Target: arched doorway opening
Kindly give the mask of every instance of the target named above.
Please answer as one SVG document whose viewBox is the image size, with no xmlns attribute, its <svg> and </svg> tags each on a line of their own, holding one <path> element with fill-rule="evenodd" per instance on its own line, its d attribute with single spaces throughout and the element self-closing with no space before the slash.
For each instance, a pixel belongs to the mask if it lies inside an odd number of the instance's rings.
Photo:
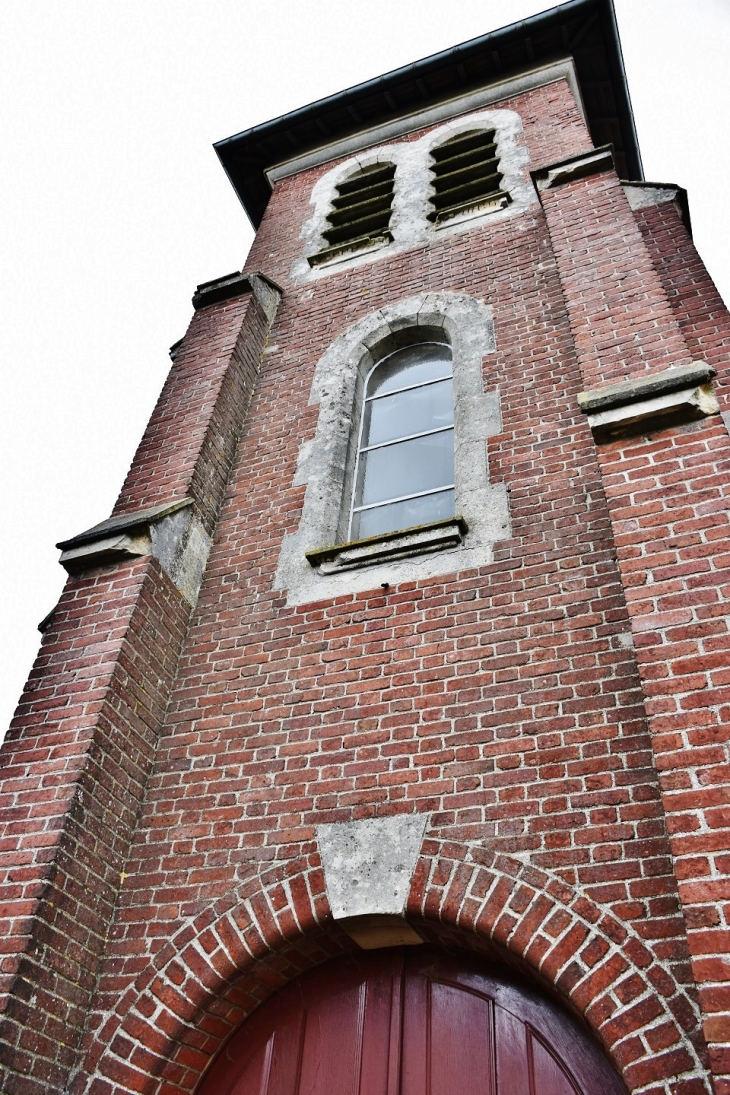
<svg viewBox="0 0 730 1095">
<path fill-rule="evenodd" d="M 347 956 L 307 973 L 268 1000 L 233 1035 L 202 1080 L 196 1095 L 625 1095 L 627 1090 L 598 1046 L 580 1024 L 549 997 L 508 971 L 462 953 L 455 955 L 430 947 L 388 949 Z"/>
</svg>

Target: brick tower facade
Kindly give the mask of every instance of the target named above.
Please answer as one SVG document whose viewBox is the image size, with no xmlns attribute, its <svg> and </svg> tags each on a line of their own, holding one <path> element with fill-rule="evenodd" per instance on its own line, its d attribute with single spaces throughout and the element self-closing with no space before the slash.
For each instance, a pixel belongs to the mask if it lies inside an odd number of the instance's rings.
<svg viewBox="0 0 730 1095">
<path fill-rule="evenodd" d="M 60 545 L 68 576 L 2 751 L 2 1090 L 14 1095 L 192 1093 L 245 1017 L 296 977 L 344 954 L 423 943 L 504 966 L 576 1018 L 629 1092 L 730 1095 L 730 778 L 729 317 L 691 241 L 685 193 L 677 186 L 643 182 L 610 0 L 578 0 L 220 143 L 218 155 L 259 231 L 243 272 L 198 287 L 194 313 L 110 519 Z M 453 380 L 451 410 L 436 401 Z"/>
</svg>

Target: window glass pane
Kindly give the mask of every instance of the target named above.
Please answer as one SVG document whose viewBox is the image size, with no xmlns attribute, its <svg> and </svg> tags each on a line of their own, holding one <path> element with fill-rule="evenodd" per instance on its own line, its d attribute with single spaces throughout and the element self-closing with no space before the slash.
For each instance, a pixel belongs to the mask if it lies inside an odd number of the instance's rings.
<svg viewBox="0 0 730 1095">
<path fill-rule="evenodd" d="M 448 490 L 432 495 L 428 495 L 382 506 L 355 514 L 352 533 L 353 539 L 364 538 L 452 517 L 454 516 L 454 490 Z"/>
<path fill-rule="evenodd" d="M 392 391 L 406 386 L 423 383 L 427 381 L 450 376 L 452 371 L 450 347 L 441 344 L 429 343 L 406 347 L 393 353 L 371 373 L 366 394 L 367 397 Z"/>
<path fill-rule="evenodd" d="M 356 505 L 366 505 L 453 484 L 454 480 L 454 461 L 453 428 L 442 432 L 396 443 L 361 454 L 358 472 Z"/>
<path fill-rule="evenodd" d="M 365 406 L 363 437 L 363 446 L 376 444 L 428 430 L 453 424 L 453 409 L 452 380 L 448 379 L 421 388 L 393 394 L 367 402 Z"/>
</svg>

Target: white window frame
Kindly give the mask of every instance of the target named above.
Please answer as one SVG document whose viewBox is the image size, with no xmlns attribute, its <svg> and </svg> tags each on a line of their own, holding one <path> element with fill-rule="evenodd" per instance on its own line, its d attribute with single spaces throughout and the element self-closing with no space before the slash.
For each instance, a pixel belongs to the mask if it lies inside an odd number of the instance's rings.
<svg viewBox="0 0 730 1095">
<path fill-rule="evenodd" d="M 357 485 L 360 462 L 363 454 L 377 448 L 382 448 L 420 437 L 448 431 L 452 432 L 452 444 L 455 433 L 455 425 L 453 421 L 449 426 L 438 427 L 410 435 L 406 435 L 370 446 L 362 446 L 367 403 L 375 399 L 387 398 L 387 396 L 407 391 L 413 391 L 441 382 L 446 378 L 431 380 L 389 391 L 380 395 L 368 396 L 368 390 L 372 376 L 399 350 L 392 350 L 375 363 L 370 370 L 364 380 L 362 405 L 360 409 L 357 448 L 357 455 L 354 468 L 348 531 L 349 537 L 355 539 L 352 530 L 356 513 L 377 508 L 418 497 L 426 497 L 449 490 L 455 490 L 455 482 L 436 488 L 432 488 L 405 496 L 391 498 L 381 502 L 357 506 Z M 453 353 L 450 345 L 445 341 L 438 342 L 433 339 L 426 339 L 419 345 L 439 345 L 448 349 L 451 366 L 450 378 L 453 386 Z"/>
</svg>

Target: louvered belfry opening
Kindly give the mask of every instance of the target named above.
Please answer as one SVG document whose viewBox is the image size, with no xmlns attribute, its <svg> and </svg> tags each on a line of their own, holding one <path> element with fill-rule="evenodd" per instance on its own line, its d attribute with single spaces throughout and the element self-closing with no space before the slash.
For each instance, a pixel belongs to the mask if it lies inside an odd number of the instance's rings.
<svg viewBox="0 0 730 1095">
<path fill-rule="evenodd" d="M 392 163 L 371 165 L 336 186 L 337 194 L 327 219 L 328 228 L 322 233 L 329 246 L 310 258 L 310 264 L 320 263 L 341 253 L 356 250 L 393 239 L 388 229 L 392 213 L 395 167 Z"/>
<path fill-rule="evenodd" d="M 509 195 L 501 189 L 502 174 L 499 170 L 499 160 L 494 130 L 467 133 L 453 138 L 432 149 L 431 181 L 433 193 L 430 199 L 432 208 L 428 218 L 437 224 L 462 212 L 481 207 L 503 208 L 509 201 Z"/>
</svg>

